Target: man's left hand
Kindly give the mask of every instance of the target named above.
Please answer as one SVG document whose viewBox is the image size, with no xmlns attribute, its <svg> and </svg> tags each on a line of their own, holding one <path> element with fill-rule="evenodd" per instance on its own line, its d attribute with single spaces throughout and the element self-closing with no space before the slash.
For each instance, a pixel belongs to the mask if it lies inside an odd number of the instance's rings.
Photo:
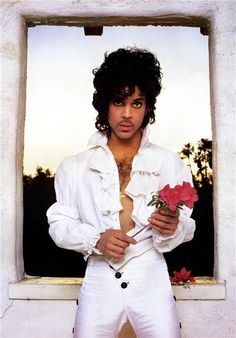
<svg viewBox="0 0 236 338">
<path fill-rule="evenodd" d="M 159 210 L 152 213 L 149 219 L 148 218 L 149 225 L 152 229 L 157 231 L 159 234 L 169 236 L 173 234 L 176 230 L 178 226 L 179 220 L 179 211 L 174 212 L 169 209 L 160 208 Z"/>
</svg>

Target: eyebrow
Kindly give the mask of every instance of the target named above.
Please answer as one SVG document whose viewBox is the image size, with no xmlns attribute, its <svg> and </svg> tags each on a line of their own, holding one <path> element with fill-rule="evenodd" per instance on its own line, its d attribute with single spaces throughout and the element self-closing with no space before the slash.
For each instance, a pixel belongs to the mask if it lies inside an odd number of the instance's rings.
<svg viewBox="0 0 236 338">
<path fill-rule="evenodd" d="M 117 94 L 111 99 L 114 100 L 118 99 L 123 101 L 128 98 L 123 96 L 125 95 L 119 94 Z M 140 96 L 134 98 L 133 101 L 137 101 L 137 100 L 141 101 L 145 101 L 145 97 L 144 95 L 140 95 Z"/>
<path fill-rule="evenodd" d="M 145 100 L 145 96 L 140 96 L 136 98 L 133 99 L 136 100 L 140 100 L 144 101 Z"/>
</svg>

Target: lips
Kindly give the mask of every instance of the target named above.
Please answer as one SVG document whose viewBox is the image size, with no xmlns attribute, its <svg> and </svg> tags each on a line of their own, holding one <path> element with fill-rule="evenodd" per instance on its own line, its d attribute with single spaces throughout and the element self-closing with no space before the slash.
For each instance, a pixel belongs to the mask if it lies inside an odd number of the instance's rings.
<svg viewBox="0 0 236 338">
<path fill-rule="evenodd" d="M 121 131 L 126 132 L 130 131 L 133 127 L 133 125 L 131 124 L 118 124 L 118 129 Z"/>
<path fill-rule="evenodd" d="M 133 128 L 133 124 L 127 123 L 119 123 L 118 125 L 118 129 L 121 131 L 125 132 L 129 131 Z"/>
</svg>

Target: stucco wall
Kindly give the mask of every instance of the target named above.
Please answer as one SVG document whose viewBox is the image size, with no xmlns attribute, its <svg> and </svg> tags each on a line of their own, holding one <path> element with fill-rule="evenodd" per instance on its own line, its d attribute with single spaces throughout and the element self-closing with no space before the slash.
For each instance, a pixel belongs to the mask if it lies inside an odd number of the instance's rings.
<svg viewBox="0 0 236 338">
<path fill-rule="evenodd" d="M 23 294 L 19 291 L 22 286 L 19 282 L 24 275 L 22 251 L 22 174 L 25 97 L 27 25 L 44 23 L 84 25 L 161 24 L 183 25 L 208 27 L 209 32 L 211 103 L 213 138 L 214 166 L 215 177 L 214 184 L 214 218 L 216 229 L 215 276 L 218 281 L 225 281 L 226 297 L 218 297 L 214 292 L 219 285 L 211 285 L 215 297 L 208 297 L 211 292 L 205 292 L 204 285 L 200 293 L 193 296 L 194 290 L 189 290 L 189 294 L 186 298 L 179 291 L 178 309 L 183 328 L 183 337 L 235 337 L 236 316 L 235 295 L 236 280 L 235 261 L 236 261 L 235 234 L 236 215 L 235 208 L 236 185 L 235 86 L 235 49 L 236 1 L 176 0 L 135 0 L 131 1 L 115 0 L 95 0 L 25 1 L 1 1 L 1 105 L 0 204 L 1 208 L 0 249 L 0 283 L 1 337 L 44 337 L 70 337 L 76 306 L 73 297 L 69 296 L 72 285 L 63 285 L 63 289 L 59 289 L 59 295 L 55 296 L 47 284 L 42 286 L 34 285 L 33 297 L 28 285 L 23 285 Z M 60 298 L 60 291 L 64 296 Z"/>
</svg>

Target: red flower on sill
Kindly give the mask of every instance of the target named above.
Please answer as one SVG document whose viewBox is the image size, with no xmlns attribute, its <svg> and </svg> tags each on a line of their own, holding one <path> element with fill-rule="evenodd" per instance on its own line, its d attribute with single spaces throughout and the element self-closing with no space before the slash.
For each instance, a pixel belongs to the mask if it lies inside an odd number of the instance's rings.
<svg viewBox="0 0 236 338">
<path fill-rule="evenodd" d="M 184 266 L 180 271 L 181 272 L 175 271 L 173 273 L 174 275 L 175 276 L 170 278 L 171 282 L 171 283 L 176 284 L 183 284 L 188 282 L 190 283 L 194 283 L 196 281 L 194 277 L 191 276 L 191 270 L 189 271 L 188 272 Z"/>
</svg>

